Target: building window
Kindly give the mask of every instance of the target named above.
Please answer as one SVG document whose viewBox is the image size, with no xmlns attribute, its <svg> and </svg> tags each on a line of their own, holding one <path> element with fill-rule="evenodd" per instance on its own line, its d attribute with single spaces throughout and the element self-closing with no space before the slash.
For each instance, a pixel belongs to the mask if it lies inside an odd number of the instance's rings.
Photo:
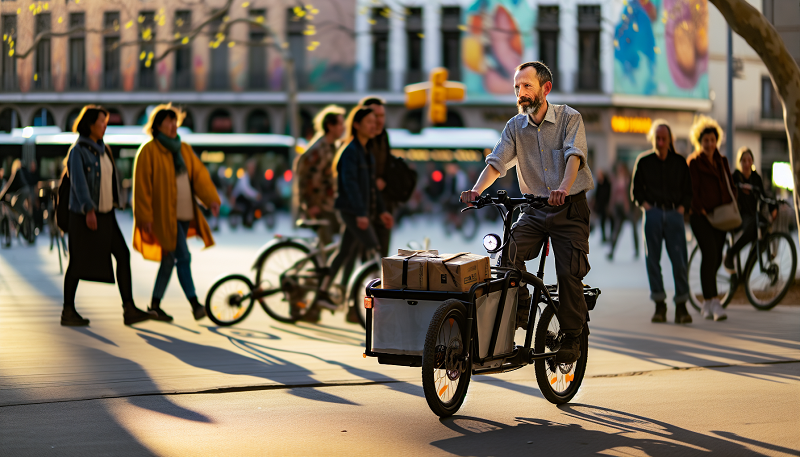
<svg viewBox="0 0 800 457">
<path fill-rule="evenodd" d="M 216 40 L 212 45 L 210 52 L 210 89 L 215 90 L 225 90 L 229 89 L 228 74 L 229 59 L 228 58 L 228 45 L 227 40 Z M 212 35 L 215 36 L 222 29 L 223 23 L 222 18 L 213 21 L 211 24 Z"/>
<path fill-rule="evenodd" d="M 761 117 L 764 119 L 783 119 L 783 109 L 780 98 L 776 91 L 771 79 L 769 76 L 762 76 L 762 104 Z"/>
<path fill-rule="evenodd" d="M 233 133 L 233 122 L 229 112 L 223 109 L 214 110 L 209 117 L 208 126 L 208 132 L 213 133 Z"/>
<path fill-rule="evenodd" d="M 293 56 L 295 73 L 294 77 L 297 83 L 297 88 L 303 90 L 307 88 L 307 83 L 305 70 L 306 58 L 306 41 L 303 33 L 306 27 L 306 21 L 304 17 L 300 17 L 295 14 L 293 8 L 287 9 L 287 38 L 290 54 Z M 291 77 L 289 74 L 285 77 Z"/>
<path fill-rule="evenodd" d="M 372 42 L 372 68 L 370 78 L 370 88 L 374 90 L 388 90 L 389 86 L 388 61 L 389 61 L 389 28 L 390 30 L 389 18 L 391 10 L 385 7 L 378 7 L 372 9 L 372 24 L 371 28 Z"/>
<path fill-rule="evenodd" d="M 35 127 L 40 126 L 52 126 L 56 124 L 53 117 L 49 110 L 43 108 L 36 111 L 30 125 Z"/>
<path fill-rule="evenodd" d="M 3 41 L 2 50 L 2 89 L 5 91 L 13 91 L 17 89 L 17 72 L 16 57 L 10 56 L 11 47 L 9 42 L 16 42 L 16 15 L 2 15 L 2 32 L 7 39 Z"/>
<path fill-rule="evenodd" d="M 155 41 L 155 35 L 156 31 L 155 22 L 155 12 L 142 12 L 139 16 L 139 34 L 141 38 L 145 43 L 140 45 L 139 64 L 139 89 L 155 89 L 155 70 L 153 62 L 155 55 L 155 45 L 149 42 Z"/>
<path fill-rule="evenodd" d="M 583 91 L 597 91 L 601 90 L 600 53 L 601 9 L 600 5 L 578 5 L 578 37 L 579 41 L 578 58 L 577 89 Z"/>
<path fill-rule="evenodd" d="M 177 89 L 192 89 L 192 46 L 190 42 L 175 49 L 174 86 Z M 174 18 L 174 33 L 177 43 L 181 43 L 183 39 L 191 30 L 191 11 L 176 11 Z"/>
<path fill-rule="evenodd" d="M 67 117 L 64 131 L 72 132 L 75 121 L 80 113 L 82 108 L 74 108 L 68 115 Z"/>
<path fill-rule="evenodd" d="M 248 63 L 248 87 L 251 89 L 265 89 L 267 86 L 267 51 L 266 40 L 267 36 L 265 30 L 259 26 L 251 25 L 249 34 Z M 250 10 L 250 18 L 262 24 L 266 19 L 266 10 Z"/>
<path fill-rule="evenodd" d="M 21 128 L 20 119 L 18 114 L 16 110 L 10 108 L 6 108 L 0 112 L 0 131 L 10 133 L 13 128 Z"/>
<path fill-rule="evenodd" d="M 560 28 L 559 27 L 559 6 L 539 6 L 539 10 L 537 28 L 539 35 L 539 60 L 549 67 L 553 76 L 553 85 L 560 84 L 560 80 L 558 76 L 558 48 Z"/>
<path fill-rule="evenodd" d="M 86 81 L 86 62 L 85 49 L 86 49 L 84 32 L 80 31 L 69 38 L 69 87 L 73 89 L 81 89 L 85 87 Z M 82 11 L 77 13 L 70 13 L 70 29 L 73 29 L 85 26 L 85 15 Z"/>
<path fill-rule="evenodd" d="M 107 12 L 104 14 L 103 61 L 103 88 L 112 90 L 120 88 L 120 68 L 121 64 L 119 44 L 120 40 L 119 32 L 120 28 L 120 12 Z"/>
<path fill-rule="evenodd" d="M 248 116 L 246 122 L 246 132 L 255 134 L 262 133 L 271 133 L 271 127 L 268 114 L 263 110 L 258 109 L 251 112 Z"/>
<path fill-rule="evenodd" d="M 34 64 L 34 87 L 37 89 L 47 90 L 51 88 L 51 41 L 48 37 L 39 41 L 36 50 Z M 35 16 L 35 30 L 36 36 L 42 33 L 48 33 L 51 29 L 51 17 L 50 13 L 42 13 Z"/>
<path fill-rule="evenodd" d="M 405 80 L 407 84 L 422 82 L 425 78 L 423 71 L 423 31 L 424 33 L 422 8 L 408 8 L 406 18 L 407 52 L 407 61 L 406 65 L 407 69 Z"/>
<path fill-rule="evenodd" d="M 448 70 L 448 79 L 457 80 L 461 80 L 461 32 L 460 28 L 461 22 L 461 9 L 458 7 L 444 7 L 442 10 L 441 20 L 442 38 L 442 66 Z"/>
</svg>

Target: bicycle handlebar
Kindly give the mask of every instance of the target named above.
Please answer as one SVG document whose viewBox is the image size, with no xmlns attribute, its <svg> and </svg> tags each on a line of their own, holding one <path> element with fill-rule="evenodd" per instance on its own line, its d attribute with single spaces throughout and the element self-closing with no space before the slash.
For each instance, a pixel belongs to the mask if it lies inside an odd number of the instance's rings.
<svg viewBox="0 0 800 457">
<path fill-rule="evenodd" d="M 781 205 L 779 204 L 789 205 L 789 202 L 785 200 L 772 198 L 765 195 L 763 188 L 743 183 L 737 183 L 736 186 L 740 189 L 753 191 L 757 199 L 765 203 L 772 205 Z M 748 189 L 744 189 L 746 185 L 751 187 Z"/>
<path fill-rule="evenodd" d="M 524 194 L 522 198 L 513 198 L 508 196 L 506 191 L 501 190 L 497 192 L 497 197 L 492 197 L 488 195 L 480 196 L 478 200 L 467 202 L 468 204 L 473 205 L 462 209 L 461 213 L 473 209 L 479 209 L 488 206 L 504 206 L 510 210 L 523 205 L 528 205 L 537 209 L 549 206 L 548 197 L 539 197 L 528 194 Z"/>
</svg>

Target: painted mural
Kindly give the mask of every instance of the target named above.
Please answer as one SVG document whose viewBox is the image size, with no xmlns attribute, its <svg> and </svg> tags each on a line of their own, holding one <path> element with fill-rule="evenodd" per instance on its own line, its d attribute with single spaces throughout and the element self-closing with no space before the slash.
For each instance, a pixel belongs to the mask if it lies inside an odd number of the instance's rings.
<svg viewBox="0 0 800 457">
<path fill-rule="evenodd" d="M 462 54 L 463 79 L 470 97 L 485 95 L 491 96 L 500 95 L 513 95 L 512 81 L 515 68 L 523 61 L 523 57 L 533 46 L 533 32 L 535 28 L 535 10 L 531 8 L 527 0 L 477 0 L 466 9 Z"/>
<path fill-rule="evenodd" d="M 708 0 L 622 0 L 614 35 L 614 92 L 624 94 L 696 98 L 708 98 Z"/>
</svg>

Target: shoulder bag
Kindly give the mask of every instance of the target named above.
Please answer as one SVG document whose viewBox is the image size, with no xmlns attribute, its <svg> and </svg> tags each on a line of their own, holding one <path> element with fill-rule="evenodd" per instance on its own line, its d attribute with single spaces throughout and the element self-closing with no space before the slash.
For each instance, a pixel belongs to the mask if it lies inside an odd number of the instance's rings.
<svg viewBox="0 0 800 457">
<path fill-rule="evenodd" d="M 742 225 L 742 221 L 737 200 L 732 191 L 728 177 L 728 173 L 723 171 L 723 179 L 725 180 L 727 188 L 732 199 L 730 203 L 721 205 L 715 208 L 707 217 L 712 226 L 716 228 L 727 232 L 735 229 Z"/>
</svg>

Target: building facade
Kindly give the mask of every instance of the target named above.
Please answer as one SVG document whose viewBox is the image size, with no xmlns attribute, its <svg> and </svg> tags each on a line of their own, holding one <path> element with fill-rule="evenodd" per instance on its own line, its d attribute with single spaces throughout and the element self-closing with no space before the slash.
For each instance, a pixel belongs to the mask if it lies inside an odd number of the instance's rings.
<svg viewBox="0 0 800 457">
<path fill-rule="evenodd" d="M 142 125 L 149 106 L 170 101 L 183 107 L 188 113 L 186 124 L 197 132 L 262 132 L 283 133 L 287 131 L 284 63 L 281 50 L 289 50 L 295 62 L 300 101 L 311 100 L 314 105 L 340 99 L 342 93 L 352 94 L 355 64 L 354 0 L 325 0 L 311 6 L 292 1 L 274 0 L 188 2 L 139 0 L 112 2 L 100 0 L 72 0 L 65 2 L 32 2 L 19 0 L 0 2 L 0 24 L 4 37 L 0 73 L 0 130 L 9 131 L 12 127 L 55 125 L 66 131 L 82 105 L 97 102 L 111 110 L 111 125 Z M 307 128 L 313 111 L 302 110 Z M 223 14 L 215 14 L 228 5 Z"/>
</svg>

